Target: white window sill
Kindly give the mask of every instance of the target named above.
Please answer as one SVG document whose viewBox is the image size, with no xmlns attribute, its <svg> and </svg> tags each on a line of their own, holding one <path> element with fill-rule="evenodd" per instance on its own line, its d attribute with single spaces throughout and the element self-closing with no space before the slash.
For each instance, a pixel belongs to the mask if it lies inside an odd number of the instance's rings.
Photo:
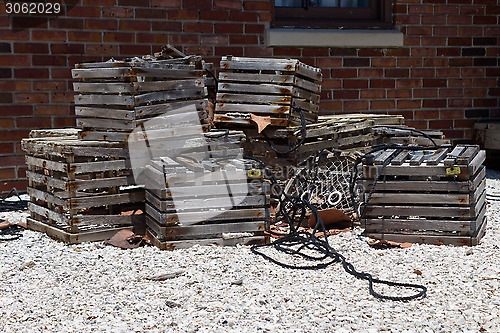
<svg viewBox="0 0 500 333">
<path fill-rule="evenodd" d="M 403 46 L 403 35 L 400 31 L 394 30 L 350 30 L 328 29 L 268 29 L 266 38 L 267 46 L 274 47 L 330 47 L 353 48 L 394 48 Z"/>
</svg>

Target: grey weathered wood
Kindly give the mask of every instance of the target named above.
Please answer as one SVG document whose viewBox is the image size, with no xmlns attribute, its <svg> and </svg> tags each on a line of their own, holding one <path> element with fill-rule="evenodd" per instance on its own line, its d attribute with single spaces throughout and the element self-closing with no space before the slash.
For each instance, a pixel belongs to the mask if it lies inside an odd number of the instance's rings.
<svg viewBox="0 0 500 333">
<path fill-rule="evenodd" d="M 433 154 L 426 160 L 427 165 L 437 165 L 446 157 L 448 152 L 448 148 L 441 148 L 436 150 L 435 150 Z"/>
<path fill-rule="evenodd" d="M 220 208 L 230 209 L 233 202 L 229 197 L 201 198 L 192 198 L 185 200 L 179 199 L 174 195 L 174 200 L 160 200 L 153 196 L 148 196 L 147 202 L 161 212 L 170 213 L 194 211 L 200 211 L 203 209 L 222 209 Z M 269 204 L 269 198 L 263 195 L 243 196 L 234 195 L 233 199 L 235 208 L 246 207 L 261 207 Z M 176 207 L 182 207 L 182 210 L 176 209 Z"/>
<path fill-rule="evenodd" d="M 302 109 L 310 112 L 317 113 L 319 112 L 319 107 L 317 104 L 308 102 L 309 101 L 304 101 L 297 99 L 293 99 L 292 104 L 292 106 L 301 108 Z"/>
<path fill-rule="evenodd" d="M 383 165 L 386 161 L 388 159 L 392 157 L 396 152 L 396 150 L 394 149 L 388 149 L 375 158 L 374 163 L 376 165 Z"/>
<path fill-rule="evenodd" d="M 143 105 L 154 102 L 171 101 L 186 99 L 198 99 L 207 96 L 208 93 L 205 87 L 200 88 L 190 89 L 182 89 L 166 91 L 160 91 L 143 94 L 134 96 L 135 101 L 135 105 Z"/>
<path fill-rule="evenodd" d="M 44 168 L 55 171 L 65 172 L 67 173 L 71 172 L 77 174 L 82 173 L 104 171 L 119 170 L 123 170 L 129 167 L 125 160 L 103 161 L 96 162 L 78 163 L 70 163 L 57 162 L 35 157 L 27 155 L 25 158 L 28 165 L 32 165 L 37 167 Z"/>
<path fill-rule="evenodd" d="M 248 237 L 233 239 L 225 239 L 221 238 L 211 239 L 185 240 L 173 241 L 161 241 L 152 234 L 150 230 L 146 230 L 146 237 L 157 247 L 162 250 L 168 250 L 185 249 L 197 245 L 204 246 L 208 245 L 227 246 L 235 246 L 239 244 L 244 245 L 254 245 L 261 244 L 266 242 L 266 236 L 260 236 Z"/>
<path fill-rule="evenodd" d="M 140 123 L 133 121 L 113 119 L 97 118 L 77 118 L 76 121 L 77 126 L 81 128 L 106 129 L 118 130 L 131 131 L 137 127 Z"/>
<path fill-rule="evenodd" d="M 409 164 L 412 166 L 417 166 L 421 165 L 421 164 L 424 160 L 425 159 L 425 155 L 423 154 L 414 154 L 410 159 Z"/>
<path fill-rule="evenodd" d="M 280 74 L 242 73 L 222 72 L 224 73 L 219 73 L 219 82 L 246 82 L 267 83 L 289 85 L 294 84 L 295 80 L 293 75 Z"/>
<path fill-rule="evenodd" d="M 456 163 L 456 158 L 467 148 L 458 144 L 457 146 L 453 148 L 453 149 L 446 157 L 443 162 L 444 165 L 449 167 L 455 165 Z"/>
<path fill-rule="evenodd" d="M 462 165 L 464 164 L 468 164 L 475 158 L 479 151 L 479 146 L 468 146 L 464 152 L 456 159 L 458 164 Z"/>
<path fill-rule="evenodd" d="M 204 83 L 202 79 L 188 79 L 182 80 L 179 80 L 140 82 L 130 82 L 126 83 L 114 82 L 77 82 L 73 83 L 74 89 L 75 92 L 84 93 L 102 93 L 106 94 L 121 93 L 133 93 L 146 92 L 161 91 L 181 89 L 193 89 L 203 87 Z"/>
<path fill-rule="evenodd" d="M 400 165 L 409 157 L 410 153 L 409 151 L 402 151 L 392 159 L 391 164 L 394 165 Z"/>
<path fill-rule="evenodd" d="M 224 103 L 217 103 L 215 108 L 216 112 L 222 112 L 220 113 L 231 112 L 245 112 L 259 114 L 286 114 L 290 112 L 290 106 L 286 106 L 270 105 L 246 104 Z"/>
<path fill-rule="evenodd" d="M 217 97 L 218 101 L 226 103 L 228 102 L 239 103 L 249 103 L 260 104 L 264 103 L 275 104 L 290 104 L 292 100 L 292 96 L 283 96 L 261 95 L 257 95 L 235 94 L 218 94 Z"/>
<path fill-rule="evenodd" d="M 293 93 L 293 87 L 289 87 L 271 84 L 258 84 L 236 83 L 219 83 L 218 91 L 226 93 L 227 92 L 240 93 L 263 94 L 289 95 L 291 96 Z"/>
<path fill-rule="evenodd" d="M 266 59 L 262 59 L 261 61 L 250 61 L 247 59 L 239 58 L 241 59 L 224 60 L 224 56 L 220 63 L 221 69 L 228 70 L 251 70 L 256 71 L 260 70 L 269 71 L 273 70 L 277 71 L 290 72 L 295 72 L 298 60 L 292 60 L 282 59 L 278 62 L 271 62 Z"/>
<path fill-rule="evenodd" d="M 448 194 L 425 193 L 373 193 L 368 204 L 419 204 L 440 205 L 444 204 L 466 206 L 471 204 L 468 193 L 460 194 L 454 194 L 446 193 Z"/>
<path fill-rule="evenodd" d="M 135 77 L 150 77 L 173 78 L 202 78 L 204 73 L 203 70 L 190 69 L 160 68 L 141 68 L 137 67 L 133 68 L 127 67 L 118 67 L 116 68 L 83 69 L 72 69 L 72 77 L 76 79 L 95 79 L 112 78 Z"/>
<path fill-rule="evenodd" d="M 95 107 L 75 106 L 75 114 L 77 117 L 102 118 L 116 119 L 125 120 L 136 120 L 136 115 L 134 110 L 105 108 L 99 107 Z"/>
</svg>

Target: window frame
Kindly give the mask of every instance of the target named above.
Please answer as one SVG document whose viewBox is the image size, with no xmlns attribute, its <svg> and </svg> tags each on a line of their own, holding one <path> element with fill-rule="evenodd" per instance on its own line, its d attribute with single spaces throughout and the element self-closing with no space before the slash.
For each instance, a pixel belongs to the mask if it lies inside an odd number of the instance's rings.
<svg viewBox="0 0 500 333">
<path fill-rule="evenodd" d="M 307 9 L 300 7 L 293 8 L 289 7 L 276 7 L 273 0 L 273 16 L 271 24 L 271 28 L 311 28 L 326 29 L 330 28 L 343 29 L 383 29 L 385 30 L 393 28 L 392 19 L 392 0 L 370 0 L 372 4 L 376 4 L 377 8 L 350 8 L 328 7 L 310 7 Z"/>
</svg>

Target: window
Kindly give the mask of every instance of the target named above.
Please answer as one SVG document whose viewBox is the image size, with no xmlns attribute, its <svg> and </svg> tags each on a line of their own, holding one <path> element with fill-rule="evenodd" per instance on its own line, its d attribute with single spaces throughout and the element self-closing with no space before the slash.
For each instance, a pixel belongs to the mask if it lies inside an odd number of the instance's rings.
<svg viewBox="0 0 500 333">
<path fill-rule="evenodd" d="M 272 28 L 317 28 L 376 29 L 392 29 L 392 0 L 274 0 L 273 22 Z"/>
</svg>

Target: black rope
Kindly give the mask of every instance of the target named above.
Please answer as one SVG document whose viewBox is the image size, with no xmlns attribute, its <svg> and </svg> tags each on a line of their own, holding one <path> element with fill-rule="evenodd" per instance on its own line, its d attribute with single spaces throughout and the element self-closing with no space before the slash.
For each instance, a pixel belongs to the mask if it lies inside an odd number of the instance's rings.
<svg viewBox="0 0 500 333">
<path fill-rule="evenodd" d="M 376 125 L 372 127 L 375 128 L 385 128 L 397 130 L 402 131 L 408 131 L 420 134 L 421 135 L 430 140 L 434 146 L 438 146 L 437 144 L 432 137 L 423 131 L 418 130 L 413 128 L 402 128 L 397 126 L 383 125 Z"/>
<path fill-rule="evenodd" d="M 7 241 L 11 241 L 16 240 L 22 237 L 24 235 L 23 234 L 19 232 L 23 230 L 23 228 L 18 225 L 9 225 L 9 226 L 5 228 L 0 230 L 0 242 Z"/>
<path fill-rule="evenodd" d="M 271 231 L 273 235 L 284 236 L 272 242 L 267 244 L 256 245 L 251 248 L 252 252 L 282 267 L 293 269 L 301 269 L 308 270 L 323 269 L 334 263 L 341 263 L 345 271 L 359 279 L 368 281 L 370 294 L 376 298 L 384 300 L 405 301 L 426 297 L 427 288 L 422 285 L 406 283 L 387 281 L 375 278 L 370 274 L 356 271 L 353 265 L 347 261 L 345 257 L 329 245 L 325 227 L 321 219 L 315 206 L 308 201 L 303 199 L 298 196 L 291 196 L 283 192 L 279 199 L 280 203 L 280 207 L 277 213 L 277 220 L 287 223 L 290 229 L 289 233 L 285 235 Z M 297 255 L 309 261 L 322 261 L 316 264 L 298 266 L 278 261 L 259 250 L 267 247 L 272 247 L 279 251 L 292 255 Z M 393 286 L 417 289 L 418 292 L 409 296 L 386 296 L 374 290 L 374 284 L 383 284 L 389 286 Z M 298 231 L 298 227 L 305 218 L 308 209 L 313 213 L 316 223 L 312 232 Z M 269 176 L 271 183 L 276 185 L 276 178 L 262 161 L 254 157 L 244 157 L 257 161 Z M 317 237 L 316 234 L 319 230 L 324 235 L 324 239 Z M 305 249 L 314 254 L 304 253 Z M 318 160 L 322 154 L 318 154 Z M 316 162 L 316 167 L 320 164 Z"/>
<path fill-rule="evenodd" d="M 21 198 L 16 188 L 12 188 L 10 192 L 0 200 L 0 212 L 12 211 L 21 210 L 26 210 L 27 208 L 27 201 L 22 199 Z M 7 201 L 6 199 L 10 197 L 15 196 L 19 199 L 16 201 Z"/>
<path fill-rule="evenodd" d="M 203 70 L 209 74 L 209 76 L 210 76 L 214 79 L 215 83 L 215 95 L 217 95 L 218 91 L 218 80 L 214 73 L 213 73 L 207 69 L 205 69 Z"/>
</svg>

